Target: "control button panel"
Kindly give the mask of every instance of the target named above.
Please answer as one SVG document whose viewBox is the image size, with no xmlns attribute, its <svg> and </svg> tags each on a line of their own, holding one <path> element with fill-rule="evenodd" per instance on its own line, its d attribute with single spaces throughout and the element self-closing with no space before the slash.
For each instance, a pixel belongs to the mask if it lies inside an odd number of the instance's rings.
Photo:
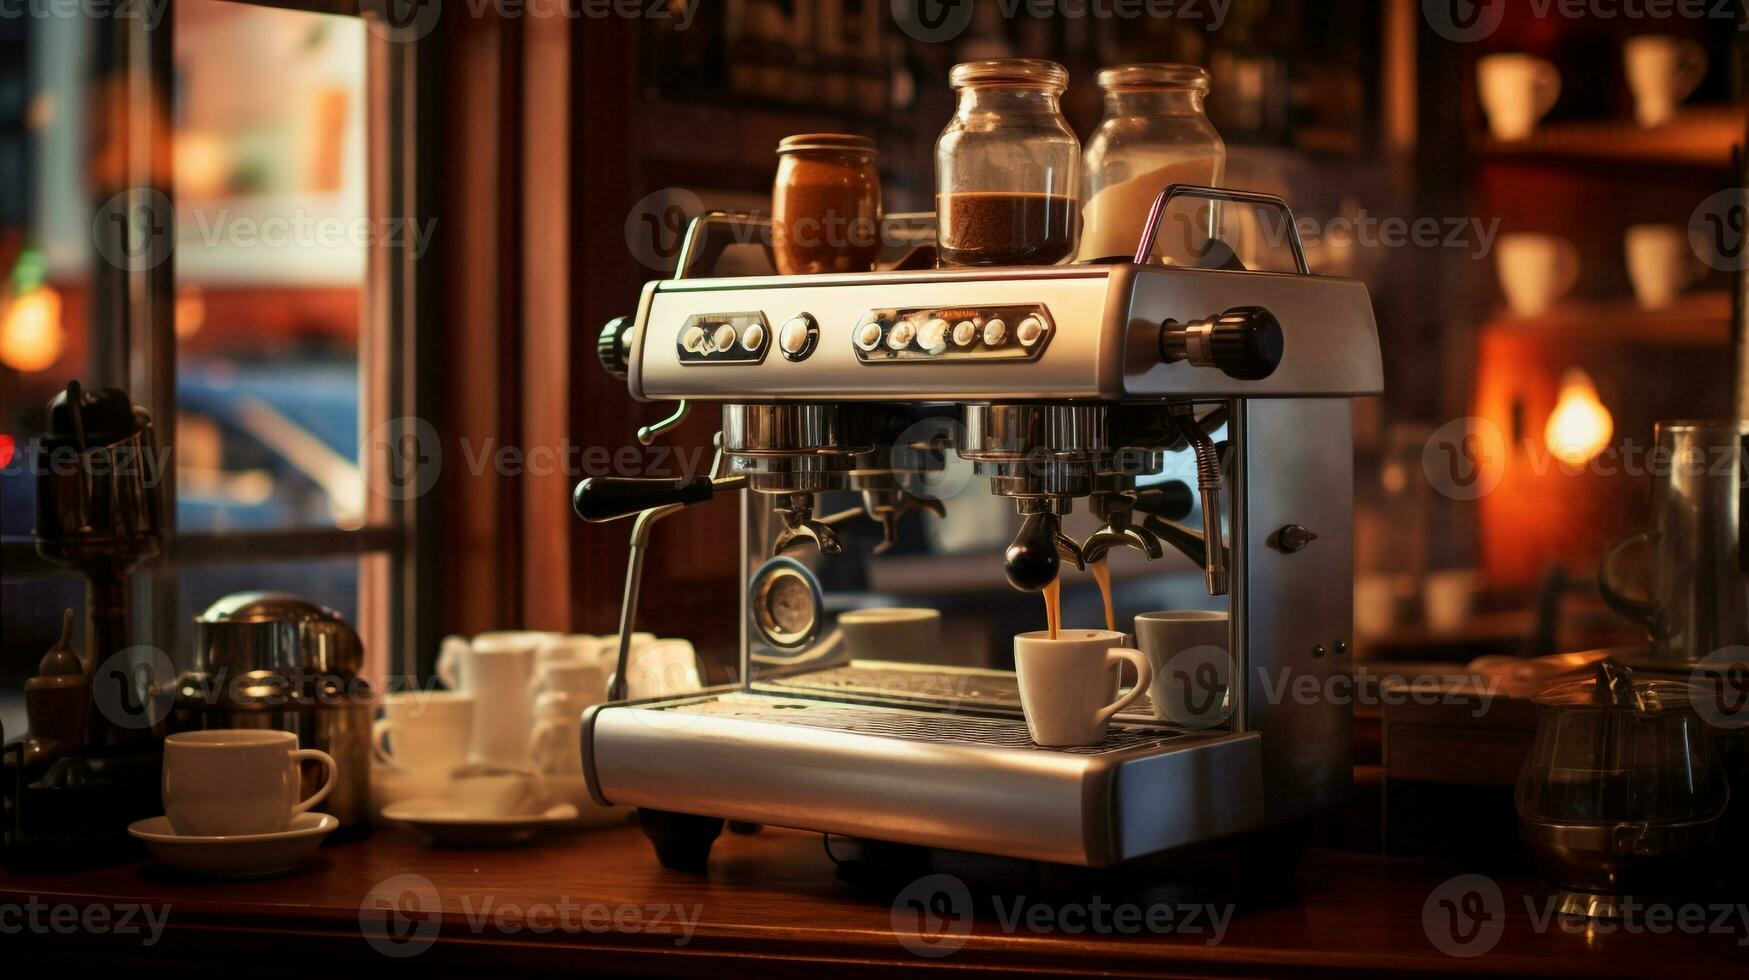
<svg viewBox="0 0 1749 980">
<path fill-rule="evenodd" d="M 958 362 L 1035 360 L 1042 356 L 1056 330 L 1048 311 L 1042 304 L 952 309 L 914 308 L 877 309 L 867 312 L 852 331 L 851 338 L 859 361 L 870 364 L 923 361 Z"/>
<path fill-rule="evenodd" d="M 771 345 L 771 328 L 763 313 L 755 311 L 694 315 L 681 325 L 676 341 L 679 359 L 682 365 L 723 364 L 756 364 L 763 361 Z"/>
<path fill-rule="evenodd" d="M 778 338 L 779 348 L 786 359 L 792 361 L 801 361 L 806 359 L 813 351 L 817 345 L 819 332 L 817 322 L 811 314 L 801 313 L 787 321 L 780 330 Z"/>
</svg>

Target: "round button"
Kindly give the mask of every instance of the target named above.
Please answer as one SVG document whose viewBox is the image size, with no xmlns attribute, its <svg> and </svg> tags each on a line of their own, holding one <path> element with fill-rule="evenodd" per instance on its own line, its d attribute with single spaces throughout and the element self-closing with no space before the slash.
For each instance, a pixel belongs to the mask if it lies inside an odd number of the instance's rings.
<svg viewBox="0 0 1749 980">
<path fill-rule="evenodd" d="M 733 326 L 725 323 L 717 327 L 713 336 L 713 343 L 716 350 L 721 351 L 732 349 L 737 339 L 737 333 Z"/>
<path fill-rule="evenodd" d="M 887 336 L 887 346 L 896 351 L 903 350 L 908 347 L 917 335 L 917 328 L 911 320 L 900 320 L 893 325 Z"/>
<path fill-rule="evenodd" d="M 975 343 L 978 337 L 978 328 L 971 320 L 965 320 L 955 325 L 952 334 L 953 343 L 959 347 L 970 347 Z"/>
<path fill-rule="evenodd" d="M 857 346 L 866 351 L 871 351 L 880 345 L 882 338 L 882 330 L 878 322 L 871 320 L 864 323 L 859 330 L 856 339 Z"/>
<path fill-rule="evenodd" d="M 936 318 L 927 322 L 918 335 L 918 344 L 924 350 L 930 353 L 938 353 L 946 348 L 948 333 L 951 327 L 945 319 Z"/>
<path fill-rule="evenodd" d="M 741 344 L 744 350 L 751 352 L 758 352 L 765 344 L 765 329 L 762 324 L 755 322 L 746 326 L 741 333 Z"/>
<path fill-rule="evenodd" d="M 806 351 L 810 342 L 810 335 L 815 327 L 812 318 L 804 314 L 791 319 L 781 328 L 778 342 L 784 353 L 793 357 Z"/>
<path fill-rule="evenodd" d="M 986 346 L 997 347 L 1006 343 L 1008 334 L 1007 326 L 1002 319 L 992 319 L 986 323 L 983 333 L 983 339 Z"/>
<path fill-rule="evenodd" d="M 1016 336 L 1021 345 L 1029 348 L 1037 344 L 1043 336 L 1045 329 L 1043 322 L 1037 317 L 1029 316 L 1022 321 L 1016 331 Z"/>
<path fill-rule="evenodd" d="M 700 353 L 705 344 L 707 335 L 703 328 L 695 324 L 687 328 L 683 333 L 681 342 L 684 350 L 693 353 Z"/>
</svg>

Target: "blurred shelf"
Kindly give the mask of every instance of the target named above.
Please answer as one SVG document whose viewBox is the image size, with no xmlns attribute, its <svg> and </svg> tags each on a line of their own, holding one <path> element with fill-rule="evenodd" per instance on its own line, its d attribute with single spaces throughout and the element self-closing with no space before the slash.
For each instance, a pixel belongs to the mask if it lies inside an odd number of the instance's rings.
<svg viewBox="0 0 1749 980">
<path fill-rule="evenodd" d="M 1578 300 L 1562 302 L 1541 317 L 1521 318 L 1504 311 L 1484 326 L 1483 330 L 1512 330 L 1554 339 L 1581 341 L 1605 341 L 1666 346 L 1730 347 L 1731 296 L 1727 290 L 1694 292 L 1682 296 L 1668 310 L 1644 311 L 1630 298 L 1595 301 Z"/>
<path fill-rule="evenodd" d="M 1545 123 L 1527 141 L 1503 142 L 1485 137 L 1479 141 L 1483 158 L 1499 160 L 1560 160 L 1601 163 L 1641 163 L 1724 169 L 1731 167 L 1733 149 L 1744 140 L 1746 119 L 1744 108 L 1738 105 L 1714 105 L 1685 108 L 1672 123 L 1652 129 L 1641 128 L 1631 120 L 1567 121 Z"/>
</svg>

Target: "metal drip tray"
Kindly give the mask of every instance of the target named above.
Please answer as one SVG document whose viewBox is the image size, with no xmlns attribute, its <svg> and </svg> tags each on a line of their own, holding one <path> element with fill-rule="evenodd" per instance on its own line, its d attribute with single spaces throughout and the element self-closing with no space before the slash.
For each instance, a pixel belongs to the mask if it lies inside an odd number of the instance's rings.
<svg viewBox="0 0 1749 980">
<path fill-rule="evenodd" d="M 1034 745 L 1023 722 L 1009 720 L 819 702 L 788 698 L 733 694 L 663 707 L 663 711 L 806 727 L 855 734 L 957 745 L 977 745 L 1030 751 L 1093 756 L 1145 747 L 1191 736 L 1156 728 L 1113 727 L 1103 742 L 1095 746 L 1045 749 Z"/>
<path fill-rule="evenodd" d="M 1259 826 L 1264 818 L 1260 737 L 1257 733 L 1188 733 L 1155 726 L 1119 724 L 1097 747 L 1036 748 L 1019 717 L 990 717 L 912 707 L 853 704 L 802 696 L 724 689 L 691 696 L 593 707 L 583 716 L 582 755 L 590 791 L 599 802 L 714 816 L 792 828 L 1028 859 L 1098 867 Z"/>
<path fill-rule="evenodd" d="M 1021 712 L 1017 678 L 1012 672 L 986 669 L 919 666 L 893 662 L 859 661 L 809 672 L 761 679 L 754 689 L 833 698 L 851 698 L 895 704 L 914 704 L 969 710 L 994 710 L 1010 713 Z M 1154 721 L 1152 703 L 1145 693 L 1117 718 L 1121 721 L 1146 724 Z"/>
</svg>

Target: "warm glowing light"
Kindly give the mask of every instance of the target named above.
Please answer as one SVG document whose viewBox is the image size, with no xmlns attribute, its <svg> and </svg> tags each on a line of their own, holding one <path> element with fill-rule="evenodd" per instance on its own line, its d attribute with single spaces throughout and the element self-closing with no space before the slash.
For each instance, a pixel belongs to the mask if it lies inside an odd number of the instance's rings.
<svg viewBox="0 0 1749 980">
<path fill-rule="evenodd" d="M 1607 447 L 1613 434 L 1613 418 L 1598 396 L 1592 380 L 1582 370 L 1572 369 L 1564 374 L 1556 407 L 1549 417 L 1545 431 L 1545 441 L 1550 452 L 1560 461 L 1571 466 L 1581 466 L 1591 461 Z"/>
<path fill-rule="evenodd" d="M 39 285 L 13 296 L 0 313 L 0 361 L 18 371 L 28 373 L 46 370 L 59 360 L 65 348 L 65 336 L 61 321 L 61 299 L 50 287 Z"/>
<path fill-rule="evenodd" d="M 177 293 L 174 306 L 174 327 L 176 335 L 180 340 L 194 336 L 204 324 L 206 316 L 204 293 L 198 285 L 185 285 Z"/>
</svg>

